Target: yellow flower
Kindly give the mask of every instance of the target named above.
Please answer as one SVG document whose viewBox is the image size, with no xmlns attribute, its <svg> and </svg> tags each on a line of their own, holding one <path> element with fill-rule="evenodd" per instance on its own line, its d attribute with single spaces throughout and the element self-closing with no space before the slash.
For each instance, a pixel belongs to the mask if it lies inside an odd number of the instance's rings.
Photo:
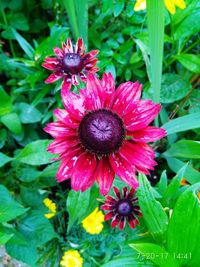
<svg viewBox="0 0 200 267">
<path fill-rule="evenodd" d="M 45 198 L 43 201 L 44 205 L 48 208 L 50 212 L 45 214 L 44 216 L 48 219 L 49 219 L 55 216 L 56 214 L 56 204 L 49 199 L 50 198 Z"/>
<path fill-rule="evenodd" d="M 102 221 L 103 223 L 104 221 L 104 216 L 102 212 L 103 211 L 98 211 L 98 206 L 91 214 L 82 221 L 83 228 L 89 233 L 92 234 L 98 234 L 102 231 L 103 227 Z"/>
<path fill-rule="evenodd" d="M 174 14 L 176 11 L 176 6 L 180 8 L 181 9 L 185 9 L 186 7 L 185 1 L 183 0 L 165 0 L 165 5 L 168 10 L 171 14 Z M 137 11 L 138 11 L 146 9 L 146 0 L 136 0 L 136 5 L 135 3 L 134 10 Z"/>
<path fill-rule="evenodd" d="M 69 250 L 65 252 L 60 262 L 60 265 L 63 267 L 82 267 L 83 263 L 83 259 L 77 250 Z"/>
</svg>

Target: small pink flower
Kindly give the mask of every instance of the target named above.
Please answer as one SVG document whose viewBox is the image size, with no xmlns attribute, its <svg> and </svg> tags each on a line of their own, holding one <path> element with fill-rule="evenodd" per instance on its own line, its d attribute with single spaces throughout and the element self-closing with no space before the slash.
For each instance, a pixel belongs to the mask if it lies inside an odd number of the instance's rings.
<svg viewBox="0 0 200 267">
<path fill-rule="evenodd" d="M 47 57 L 42 65 L 45 68 L 55 72 L 49 76 L 45 81 L 45 83 L 52 83 L 62 78 L 63 78 L 62 90 L 69 91 L 72 83 L 75 86 L 79 84 L 78 81 L 78 77 L 84 82 L 86 82 L 86 73 L 93 73 L 97 72 L 100 68 L 95 67 L 98 59 L 94 57 L 98 54 L 98 50 L 94 50 L 89 52 L 90 53 L 85 54 L 85 50 L 83 41 L 80 37 L 77 42 L 74 48 L 70 39 L 68 39 L 66 43 L 62 43 L 62 49 L 57 47 L 53 49 L 56 56 L 56 58 Z"/>
<path fill-rule="evenodd" d="M 108 212 L 104 217 L 105 221 L 113 219 L 112 220 L 111 225 L 112 229 L 118 225 L 119 229 L 123 230 L 126 224 L 126 220 L 131 228 L 135 228 L 139 223 L 138 217 L 142 216 L 142 214 L 140 208 L 138 204 L 138 198 L 134 196 L 135 194 L 135 189 L 133 188 L 129 191 L 127 187 L 124 187 L 121 195 L 119 189 L 115 187 L 112 189 L 114 190 L 115 198 L 108 196 L 107 197 L 104 204 L 101 207 L 102 210 L 108 211 Z"/>
<path fill-rule="evenodd" d="M 104 73 L 102 80 L 100 80 L 92 74 L 88 75 L 87 80 L 86 89 L 80 90 L 80 96 L 72 92 L 62 91 L 62 98 L 65 109 L 57 109 L 53 112 L 59 121 L 48 124 L 44 130 L 56 139 L 48 146 L 48 151 L 60 155 L 61 164 L 57 173 L 57 177 L 58 183 L 70 178 L 72 189 L 84 191 L 91 186 L 96 180 L 99 185 L 101 194 L 106 195 L 109 191 L 112 185 L 115 174 L 123 181 L 135 189 L 139 185 L 136 176 L 136 171 L 149 174 L 149 170 L 153 170 L 156 163 L 154 160 L 154 152 L 147 142 L 152 142 L 162 138 L 166 135 L 166 130 L 152 126 L 148 126 L 159 113 L 161 106 L 149 100 L 140 100 L 142 86 L 138 83 L 128 82 L 121 84 L 115 91 L 115 84 L 112 75 Z"/>
</svg>

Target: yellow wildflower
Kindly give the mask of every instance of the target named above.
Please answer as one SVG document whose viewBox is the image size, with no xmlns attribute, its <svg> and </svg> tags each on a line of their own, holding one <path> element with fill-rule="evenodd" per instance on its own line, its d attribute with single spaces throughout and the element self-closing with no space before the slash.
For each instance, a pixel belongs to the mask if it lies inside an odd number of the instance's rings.
<svg viewBox="0 0 200 267">
<path fill-rule="evenodd" d="M 60 262 L 60 265 L 63 267 L 82 267 L 83 263 L 83 259 L 80 254 L 77 250 L 69 250 L 65 252 Z"/>
<path fill-rule="evenodd" d="M 49 213 L 46 213 L 44 216 L 48 219 L 49 219 L 55 216 L 56 214 L 56 205 L 53 201 L 48 198 L 45 198 L 43 201 L 44 205 L 49 209 Z"/>
<path fill-rule="evenodd" d="M 197 194 L 198 199 L 200 200 L 200 191 L 198 191 Z"/>
<path fill-rule="evenodd" d="M 176 6 L 180 8 L 181 9 L 185 9 L 186 7 L 185 1 L 183 0 L 165 0 L 165 5 L 168 10 L 171 14 L 174 14 L 176 11 Z M 136 5 L 135 3 L 134 10 L 137 11 L 138 11 L 146 9 L 146 0 L 136 0 Z"/>
<path fill-rule="evenodd" d="M 98 211 L 98 206 L 91 214 L 82 221 L 83 228 L 89 233 L 92 234 L 98 234 L 102 231 L 103 227 L 102 221 L 103 223 L 104 221 L 104 216 L 102 212 L 103 211 Z"/>
</svg>

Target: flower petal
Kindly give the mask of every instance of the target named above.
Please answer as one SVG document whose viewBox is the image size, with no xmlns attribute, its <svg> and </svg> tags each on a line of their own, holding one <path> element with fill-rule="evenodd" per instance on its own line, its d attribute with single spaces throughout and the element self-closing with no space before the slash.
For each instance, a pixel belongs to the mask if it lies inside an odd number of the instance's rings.
<svg viewBox="0 0 200 267">
<path fill-rule="evenodd" d="M 118 200 L 121 198 L 120 193 L 120 192 L 117 187 L 114 186 L 113 189 L 115 195 Z"/>
<path fill-rule="evenodd" d="M 121 157 L 119 153 L 112 153 L 109 158 L 111 165 L 117 176 L 119 176 L 120 179 L 129 185 L 135 188 L 137 188 L 139 184 L 136 178 L 135 173 L 135 167 L 132 165 L 131 165 L 129 161 Z"/>
<path fill-rule="evenodd" d="M 159 104 L 154 104 L 152 101 L 148 100 L 142 100 L 138 101 L 132 111 L 128 112 L 129 113 L 124 114 L 123 118 L 124 124 L 127 130 L 130 131 L 134 131 L 142 129 L 147 127 L 157 116 L 161 108 L 161 105 Z"/>
<path fill-rule="evenodd" d="M 82 154 L 77 157 L 74 163 L 72 173 L 71 181 L 71 185 L 73 190 L 77 191 L 79 190 L 84 191 L 91 186 L 94 182 L 95 181 L 95 177 L 94 173 L 97 165 L 96 156 L 88 153 L 84 151 Z"/>
<path fill-rule="evenodd" d="M 55 54 L 56 54 L 57 57 L 62 59 L 64 56 L 64 51 L 61 49 L 57 47 L 56 47 L 53 49 Z"/>
<path fill-rule="evenodd" d="M 54 71 L 58 70 L 58 66 L 56 64 L 50 63 L 43 63 L 42 66 L 43 67 L 49 70 L 53 70 Z"/>
<path fill-rule="evenodd" d="M 115 92 L 115 82 L 113 77 L 111 73 L 104 73 L 101 82 L 102 88 L 101 93 L 100 95 L 103 108 L 111 108 L 111 107 L 113 103 L 113 95 Z"/>
<path fill-rule="evenodd" d="M 62 90 L 61 93 L 63 103 L 67 111 L 70 113 L 72 117 L 79 121 L 81 120 L 85 113 L 86 109 L 84 99 L 83 97 L 72 92 L 67 92 L 64 90 Z"/>
<path fill-rule="evenodd" d="M 62 160 L 61 164 L 56 175 L 58 182 L 61 182 L 67 179 L 71 178 L 74 162 L 79 155 L 81 154 L 81 148 L 79 147 L 75 147 L 71 149 L 70 149 L 63 159 Z"/>
<path fill-rule="evenodd" d="M 62 139 L 56 139 L 48 146 L 47 151 L 54 154 L 61 154 L 65 153 L 71 148 L 77 145 L 78 145 L 78 139 L 73 137 L 74 138 Z"/>
<path fill-rule="evenodd" d="M 128 216 L 128 222 L 131 228 L 135 228 L 139 223 L 138 219 L 133 216 L 135 215 L 131 214 Z"/>
<path fill-rule="evenodd" d="M 125 82 L 127 83 L 122 83 L 117 89 L 114 96 L 114 103 L 112 108 L 113 110 L 114 111 L 123 117 L 131 107 L 131 110 L 133 104 L 140 99 L 142 87 L 138 82 L 132 83 L 134 82 Z"/>
<path fill-rule="evenodd" d="M 87 79 L 86 90 L 81 90 L 80 93 L 85 97 L 85 101 L 87 106 L 87 109 L 91 110 L 100 109 L 102 108 L 102 105 L 101 100 L 99 94 L 100 93 L 102 89 L 100 81 L 94 74 L 88 74 Z"/>
<path fill-rule="evenodd" d="M 126 223 L 126 219 L 123 215 L 123 217 L 121 217 L 119 224 L 119 229 L 122 230 L 124 229 Z"/>
<path fill-rule="evenodd" d="M 62 63 L 56 58 L 51 58 L 47 57 L 46 59 L 45 57 L 45 63 L 59 65 Z"/>
<path fill-rule="evenodd" d="M 53 112 L 57 119 L 63 123 L 67 126 L 73 129 L 77 129 L 79 125 L 77 121 L 72 117 L 71 116 L 69 112 L 68 112 L 64 109 L 55 109 L 54 112 Z"/>
<path fill-rule="evenodd" d="M 104 216 L 104 221 L 110 220 L 113 216 L 114 214 L 112 211 L 108 213 Z"/>
<path fill-rule="evenodd" d="M 114 176 L 115 174 L 110 165 L 109 160 L 107 157 L 101 157 L 103 158 L 98 161 L 96 172 L 95 170 L 95 176 L 100 188 L 100 193 L 103 195 L 107 195 L 112 185 L 114 178 Z"/>
<path fill-rule="evenodd" d="M 62 43 L 62 46 L 66 54 L 67 53 L 73 53 L 74 51 L 73 46 L 71 40 L 72 39 L 67 39 L 67 42 L 66 43 Z"/>
<path fill-rule="evenodd" d="M 117 214 L 116 214 L 113 219 L 111 223 L 111 227 L 113 228 L 117 226 L 119 224 L 120 220 L 120 216 Z"/>
<path fill-rule="evenodd" d="M 150 126 L 143 129 L 137 131 L 129 132 L 127 134 L 128 136 L 132 136 L 134 141 L 139 142 L 143 142 L 147 143 L 148 142 L 152 142 L 160 139 L 166 136 L 166 131 L 164 129 L 152 126 Z"/>
<path fill-rule="evenodd" d="M 93 50 L 88 53 L 84 55 L 83 59 L 84 63 L 86 63 L 96 56 L 99 52 L 99 50 Z"/>
<path fill-rule="evenodd" d="M 61 138 L 71 136 L 75 136 L 77 135 L 75 130 L 69 128 L 63 123 L 58 121 L 56 122 L 55 122 L 47 124 L 47 125 L 44 129 L 45 132 L 49 133 L 52 137 L 57 138 Z"/>
<path fill-rule="evenodd" d="M 154 160 L 154 152 L 150 146 L 145 143 L 135 143 L 131 141 L 125 141 L 119 152 L 122 158 L 124 158 L 130 165 L 135 166 L 137 170 L 143 173 L 149 173 L 148 170 L 153 170 L 155 165 L 157 165 L 157 164 Z"/>
<path fill-rule="evenodd" d="M 45 81 L 45 83 L 46 83 L 49 84 L 47 83 L 52 83 L 62 78 L 63 77 L 63 73 L 61 72 L 54 72 L 56 73 L 52 73 Z"/>
<path fill-rule="evenodd" d="M 82 56 L 83 55 L 85 50 L 84 47 L 83 39 L 81 38 L 80 37 L 77 41 L 75 51 L 75 53 L 77 53 Z"/>
</svg>

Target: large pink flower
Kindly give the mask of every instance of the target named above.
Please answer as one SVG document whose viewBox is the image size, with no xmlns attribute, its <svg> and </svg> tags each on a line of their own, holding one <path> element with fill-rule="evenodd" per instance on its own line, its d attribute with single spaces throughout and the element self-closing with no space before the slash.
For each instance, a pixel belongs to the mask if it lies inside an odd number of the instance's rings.
<svg viewBox="0 0 200 267">
<path fill-rule="evenodd" d="M 57 109 L 53 112 L 59 121 L 48 124 L 44 130 L 56 139 L 48 146 L 48 151 L 60 155 L 61 164 L 57 173 L 57 180 L 61 182 L 67 179 L 71 178 L 71 183 L 72 189 L 84 191 L 92 185 L 96 180 L 100 187 L 100 191 L 104 196 L 108 193 L 112 185 L 115 174 L 123 181 L 135 189 L 139 185 L 136 176 L 136 171 L 149 174 L 149 170 L 153 170 L 156 163 L 154 160 L 154 152 L 147 142 L 155 141 L 165 136 L 165 130 L 152 126 L 148 126 L 154 119 L 160 111 L 161 106 L 149 100 L 140 100 L 142 86 L 138 83 L 128 82 L 121 84 L 115 91 L 115 84 L 112 75 L 110 74 L 104 74 L 102 80 L 100 80 L 92 74 L 88 74 L 86 89 L 80 91 L 80 95 L 70 92 L 62 91 L 62 100 L 66 109 Z"/>
<path fill-rule="evenodd" d="M 91 73 L 95 73 L 100 69 L 95 66 L 98 60 L 98 59 L 94 57 L 98 54 L 98 50 L 94 50 L 89 52 L 90 53 L 85 54 L 85 50 L 84 46 L 83 39 L 79 38 L 74 48 L 70 39 L 68 39 L 66 43 L 62 43 L 62 49 L 58 48 L 59 47 L 54 48 L 54 52 L 56 56 L 56 58 L 47 57 L 42 65 L 45 68 L 55 72 L 49 76 L 45 81 L 45 83 L 52 83 L 62 78 L 65 80 L 63 80 L 62 89 L 69 91 L 71 87 L 71 84 L 75 85 L 79 85 L 78 80 L 79 77 L 83 82 L 86 82 L 86 75 L 84 74 Z"/>
</svg>

